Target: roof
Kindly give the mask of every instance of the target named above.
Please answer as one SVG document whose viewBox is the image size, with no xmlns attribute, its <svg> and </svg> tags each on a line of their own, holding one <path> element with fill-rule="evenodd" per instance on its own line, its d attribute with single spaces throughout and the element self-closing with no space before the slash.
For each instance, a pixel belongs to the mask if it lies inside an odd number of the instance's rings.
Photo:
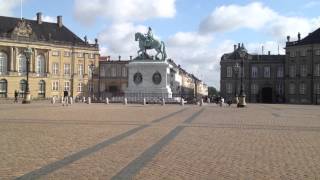
<svg viewBox="0 0 320 180">
<path fill-rule="evenodd" d="M 75 44 L 84 45 L 88 44 L 84 42 L 84 41 L 63 25 L 60 28 L 57 23 L 42 22 L 41 24 L 38 24 L 36 20 L 33 20 L 23 19 L 26 23 L 28 25 L 27 28 L 31 27 L 31 31 L 32 35 L 28 38 L 32 38 L 33 40 L 44 41 L 52 41 L 65 42 Z M 1 22 L 0 31 L 0 37 L 4 37 L 9 38 L 11 37 L 15 30 L 19 25 L 18 25 L 21 20 L 20 18 L 8 17 L 0 16 L 0 24 Z M 22 27 L 26 29 L 26 26 Z"/>
<path fill-rule="evenodd" d="M 287 42 L 287 46 L 305 45 L 312 44 L 320 44 L 320 28 L 318 28 L 318 29 L 311 33 L 307 36 L 301 40 L 289 42 Z"/>
</svg>

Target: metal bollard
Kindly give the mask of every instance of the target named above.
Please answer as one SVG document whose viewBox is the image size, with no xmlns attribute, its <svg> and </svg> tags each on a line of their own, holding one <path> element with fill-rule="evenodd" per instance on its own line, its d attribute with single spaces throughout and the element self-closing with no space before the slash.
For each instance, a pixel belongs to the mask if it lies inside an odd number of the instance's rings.
<svg viewBox="0 0 320 180">
<path fill-rule="evenodd" d="M 83 103 L 87 102 L 86 101 L 86 97 L 83 97 L 82 100 Z"/>
<path fill-rule="evenodd" d="M 209 104 L 212 102 L 209 101 L 211 101 L 209 97 L 207 100 L 208 105 Z"/>
<path fill-rule="evenodd" d="M 73 97 L 70 97 L 69 104 L 72 105 L 73 103 Z"/>
<path fill-rule="evenodd" d="M 166 99 L 162 98 L 162 103 L 160 104 L 164 106 L 165 104 L 165 100 Z"/>
<path fill-rule="evenodd" d="M 146 98 L 143 98 L 143 105 L 146 105 Z"/>
<path fill-rule="evenodd" d="M 55 104 L 56 100 L 54 95 L 52 98 L 52 104 Z"/>
<path fill-rule="evenodd" d="M 87 103 L 90 104 L 91 104 L 91 97 L 88 97 Z"/>
<path fill-rule="evenodd" d="M 109 104 L 109 100 L 108 96 L 105 100 L 105 103 L 108 104 Z"/>
<path fill-rule="evenodd" d="M 124 105 L 127 105 L 127 98 L 124 98 Z"/>
</svg>

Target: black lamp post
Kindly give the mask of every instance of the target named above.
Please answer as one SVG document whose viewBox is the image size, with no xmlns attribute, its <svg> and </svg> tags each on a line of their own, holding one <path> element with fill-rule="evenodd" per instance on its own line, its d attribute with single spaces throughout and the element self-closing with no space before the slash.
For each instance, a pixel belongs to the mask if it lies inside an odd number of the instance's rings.
<svg viewBox="0 0 320 180">
<path fill-rule="evenodd" d="M 24 50 L 24 54 L 26 58 L 26 71 L 27 81 L 25 89 L 25 93 L 24 98 L 22 102 L 24 104 L 29 104 L 31 101 L 31 97 L 29 89 L 29 73 L 30 59 L 32 55 L 32 53 L 33 53 L 31 48 L 29 47 Z"/>
<path fill-rule="evenodd" d="M 237 87 L 238 81 L 238 75 L 240 68 L 239 64 L 237 63 L 236 63 L 233 68 L 235 75 L 236 79 L 235 94 L 235 99 L 238 106 L 239 101 L 238 96 L 238 85 Z"/>
<path fill-rule="evenodd" d="M 89 65 L 89 67 L 91 71 L 91 86 L 90 90 L 91 98 L 93 98 L 93 86 L 94 88 L 93 81 L 93 76 L 94 72 L 93 74 L 95 67 L 96 66 L 92 63 L 93 64 Z"/>
<path fill-rule="evenodd" d="M 246 52 L 244 48 L 241 48 L 240 52 L 239 50 L 239 54 L 241 59 L 241 78 L 240 91 L 240 95 L 239 100 L 238 107 L 246 107 L 246 103 L 245 98 L 246 96 L 244 90 L 243 84 L 244 68 L 244 59 L 246 55 Z"/>
</svg>

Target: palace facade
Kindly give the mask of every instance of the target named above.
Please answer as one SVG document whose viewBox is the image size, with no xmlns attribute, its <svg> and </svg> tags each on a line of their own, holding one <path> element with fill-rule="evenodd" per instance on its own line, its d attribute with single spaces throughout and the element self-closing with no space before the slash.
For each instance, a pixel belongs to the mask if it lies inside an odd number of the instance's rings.
<svg viewBox="0 0 320 180">
<path fill-rule="evenodd" d="M 249 102 L 268 103 L 286 103 L 309 104 L 320 104 L 320 28 L 302 39 L 300 33 L 298 35 L 297 41 L 290 41 L 290 37 L 288 35 L 285 50 L 285 55 L 271 55 L 270 52 L 266 55 L 249 54 L 243 45 L 234 46 L 234 51 L 223 55 L 220 62 L 221 68 L 221 77 L 220 86 L 221 96 L 226 98 L 226 100 L 234 100 L 236 95 L 239 95 L 240 91 L 241 76 L 243 76 L 243 85 L 248 103 Z M 240 56 L 240 52 L 246 52 L 244 57 Z M 236 70 L 236 64 L 240 65 L 240 69 Z"/>
<path fill-rule="evenodd" d="M 42 22 L 41 13 L 37 13 L 37 20 L 31 20 L 9 17 L 4 17 L 0 16 L 0 21 L 1 25 L 0 30 L 0 98 L 14 97 L 14 90 L 19 91 L 20 97 L 24 95 L 26 85 L 27 63 L 27 57 L 25 53 L 25 48 L 32 48 L 32 56 L 30 57 L 29 76 L 29 85 L 30 93 L 33 99 L 38 98 L 49 98 L 54 96 L 59 97 L 63 96 L 63 91 L 67 90 L 71 96 L 75 97 L 88 96 L 89 92 L 96 94 L 98 91 L 98 71 L 94 70 L 99 68 L 99 48 L 97 38 L 94 44 L 88 44 L 86 37 L 82 40 L 65 26 L 62 24 L 62 16 L 57 16 L 57 23 Z"/>
</svg>

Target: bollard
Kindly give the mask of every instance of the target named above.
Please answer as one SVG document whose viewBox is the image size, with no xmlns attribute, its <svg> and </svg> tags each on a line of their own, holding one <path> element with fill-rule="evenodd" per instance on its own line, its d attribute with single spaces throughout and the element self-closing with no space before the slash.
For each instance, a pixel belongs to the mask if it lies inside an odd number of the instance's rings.
<svg viewBox="0 0 320 180">
<path fill-rule="evenodd" d="M 182 97 L 181 100 L 180 105 L 183 106 L 184 106 L 184 99 Z"/>
<path fill-rule="evenodd" d="M 165 103 L 165 100 L 166 99 L 162 98 L 162 103 L 161 103 L 164 107 Z"/>
<path fill-rule="evenodd" d="M 52 104 L 55 104 L 56 100 L 54 95 L 52 98 Z"/>
<path fill-rule="evenodd" d="M 73 97 L 70 97 L 69 104 L 72 105 L 73 103 Z"/>
<path fill-rule="evenodd" d="M 109 100 L 108 96 L 105 100 L 105 103 L 108 104 L 109 104 Z"/>
<path fill-rule="evenodd" d="M 146 105 L 146 98 L 143 98 L 143 105 Z"/>
<path fill-rule="evenodd" d="M 209 97 L 207 100 L 208 105 L 209 104 L 212 102 L 209 101 L 211 101 Z"/>
<path fill-rule="evenodd" d="M 91 104 L 91 97 L 88 97 L 87 103 L 90 104 Z"/>
<path fill-rule="evenodd" d="M 203 106 L 203 99 L 201 98 L 200 102 L 200 106 Z"/>
<path fill-rule="evenodd" d="M 83 97 L 82 100 L 83 103 L 87 102 L 86 101 L 86 97 Z"/>
<path fill-rule="evenodd" d="M 125 96 L 124 101 L 124 105 L 127 105 L 127 98 Z"/>
</svg>

